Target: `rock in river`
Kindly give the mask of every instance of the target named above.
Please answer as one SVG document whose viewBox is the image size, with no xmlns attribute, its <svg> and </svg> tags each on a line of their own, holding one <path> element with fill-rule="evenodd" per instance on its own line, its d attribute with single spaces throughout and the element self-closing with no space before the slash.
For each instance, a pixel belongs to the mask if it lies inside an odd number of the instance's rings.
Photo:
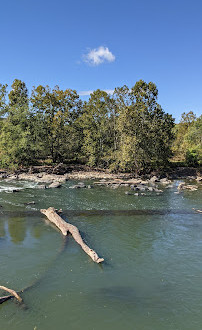
<svg viewBox="0 0 202 330">
<path fill-rule="evenodd" d="M 49 187 L 50 188 L 60 188 L 61 187 L 61 183 L 59 182 L 54 182 L 50 184 Z"/>
</svg>

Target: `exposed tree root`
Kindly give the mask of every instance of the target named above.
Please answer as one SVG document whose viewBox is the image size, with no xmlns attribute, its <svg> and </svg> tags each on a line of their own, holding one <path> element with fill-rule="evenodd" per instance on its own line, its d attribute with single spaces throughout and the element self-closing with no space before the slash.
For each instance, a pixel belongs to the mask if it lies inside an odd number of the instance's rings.
<svg viewBox="0 0 202 330">
<path fill-rule="evenodd" d="M 55 226 L 59 228 L 62 233 L 62 234 L 66 236 L 68 232 L 70 232 L 75 240 L 81 247 L 91 258 L 94 262 L 99 263 L 103 262 L 104 260 L 103 258 L 99 258 L 99 257 L 95 251 L 90 248 L 86 245 L 81 237 L 81 236 L 77 227 L 71 224 L 66 222 L 56 213 L 56 209 L 52 207 L 50 207 L 46 210 L 47 209 L 41 209 L 40 212 L 45 215 L 49 220 L 50 221 L 55 224 Z"/>
</svg>

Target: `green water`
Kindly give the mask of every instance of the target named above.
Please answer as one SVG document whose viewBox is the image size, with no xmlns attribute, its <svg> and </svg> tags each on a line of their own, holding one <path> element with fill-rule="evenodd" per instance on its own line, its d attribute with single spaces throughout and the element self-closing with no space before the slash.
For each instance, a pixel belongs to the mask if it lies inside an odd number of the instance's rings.
<svg viewBox="0 0 202 330">
<path fill-rule="evenodd" d="M 168 330 L 202 330 L 202 215 L 194 213 L 193 208 L 201 208 L 202 191 L 186 192 L 182 194 L 175 194 L 177 181 L 172 189 L 166 189 L 159 197 L 153 193 L 138 197 L 125 195 L 126 188 L 113 189 L 102 187 L 90 189 L 68 189 L 74 182 L 69 182 L 60 189 L 38 190 L 35 184 L 23 182 L 6 183 L 0 182 L 0 254 L 0 284 L 19 290 L 28 285 L 35 283 L 33 287 L 22 294 L 24 301 L 22 306 L 12 300 L 0 305 L 0 330 L 62 330 L 69 329 L 100 330 L 104 329 L 115 330 Z M 63 242 L 61 234 L 47 223 L 38 210 L 50 206 L 64 209 L 64 218 L 78 226 L 85 240 L 105 261 L 103 265 L 94 264 L 69 235 L 64 251 L 61 253 Z M 16 193 L 9 193 L 10 186 L 23 189 Z M 35 200 L 35 205 L 26 206 L 23 204 Z"/>
</svg>

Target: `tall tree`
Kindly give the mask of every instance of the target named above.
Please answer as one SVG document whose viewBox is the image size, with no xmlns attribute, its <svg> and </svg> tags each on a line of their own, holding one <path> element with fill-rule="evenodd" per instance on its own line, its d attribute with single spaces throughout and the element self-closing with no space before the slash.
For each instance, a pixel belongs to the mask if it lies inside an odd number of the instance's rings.
<svg viewBox="0 0 202 330">
<path fill-rule="evenodd" d="M 60 90 L 58 86 L 51 90 L 49 86 L 43 87 L 41 85 L 33 89 L 31 98 L 32 110 L 34 116 L 37 124 L 36 129 L 34 134 L 38 142 L 43 145 L 43 156 L 46 157 L 50 156 L 53 162 L 62 161 L 67 153 L 72 151 L 72 149 L 76 142 L 73 137 L 73 124 L 79 111 L 80 104 L 79 97 L 75 91 L 70 89 Z"/>
<path fill-rule="evenodd" d="M 2 165 L 7 166 L 17 166 L 31 163 L 33 157 L 32 140 L 30 129 L 29 107 L 29 103 L 28 92 L 25 83 L 20 80 L 15 79 L 11 87 L 13 87 L 8 96 L 9 100 L 8 105 L 5 107 L 3 124 L 1 132 L 0 140 L 1 160 Z"/>
<path fill-rule="evenodd" d="M 176 124 L 174 129 L 175 139 L 173 143 L 173 147 L 172 147 L 174 155 L 174 159 L 178 161 L 185 161 L 186 155 L 188 148 L 188 140 L 185 138 L 187 134 L 189 129 L 193 126 L 196 119 L 196 115 L 191 111 L 187 112 L 189 113 L 182 112 L 181 119 L 179 123 L 180 124 Z"/>
<path fill-rule="evenodd" d="M 0 117 L 4 115 L 6 112 L 7 102 L 6 104 L 7 88 L 8 87 L 7 84 L 4 85 L 0 83 Z"/>
<path fill-rule="evenodd" d="M 125 170 L 133 170 L 140 171 L 141 168 L 153 165 L 166 163 L 171 154 L 170 148 L 173 137 L 172 130 L 174 123 L 172 116 L 165 113 L 157 102 L 158 91 L 155 84 L 151 82 L 148 84 L 140 79 L 130 91 L 130 105 L 125 107 L 125 110 L 119 115 L 119 126 L 121 134 L 120 153 L 119 160 L 120 158 L 120 167 Z"/>
<path fill-rule="evenodd" d="M 83 114 L 81 118 L 84 138 L 83 143 L 83 147 L 82 149 L 87 159 L 88 164 L 92 166 L 96 165 L 100 165 L 104 166 L 108 165 L 108 155 L 111 149 L 111 142 L 112 144 L 110 125 L 109 126 L 111 104 L 111 100 L 109 95 L 104 91 L 98 89 L 91 94 L 89 101 L 84 104 Z"/>
</svg>

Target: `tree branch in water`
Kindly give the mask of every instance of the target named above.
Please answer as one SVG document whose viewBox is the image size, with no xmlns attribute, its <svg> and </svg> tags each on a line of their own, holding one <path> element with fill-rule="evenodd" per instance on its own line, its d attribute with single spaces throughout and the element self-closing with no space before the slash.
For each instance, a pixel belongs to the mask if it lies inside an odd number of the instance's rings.
<svg viewBox="0 0 202 330">
<path fill-rule="evenodd" d="M 87 246 L 84 242 L 81 236 L 77 227 L 71 224 L 64 221 L 57 213 L 55 208 L 51 207 L 47 208 L 49 209 L 41 209 L 40 212 L 46 216 L 49 220 L 51 222 L 55 224 L 55 226 L 59 228 L 62 233 L 62 234 L 66 236 L 69 231 L 75 240 L 81 247 L 91 258 L 94 262 L 99 263 L 103 262 L 104 260 L 103 258 L 99 258 L 99 257 L 96 252 Z"/>
</svg>

